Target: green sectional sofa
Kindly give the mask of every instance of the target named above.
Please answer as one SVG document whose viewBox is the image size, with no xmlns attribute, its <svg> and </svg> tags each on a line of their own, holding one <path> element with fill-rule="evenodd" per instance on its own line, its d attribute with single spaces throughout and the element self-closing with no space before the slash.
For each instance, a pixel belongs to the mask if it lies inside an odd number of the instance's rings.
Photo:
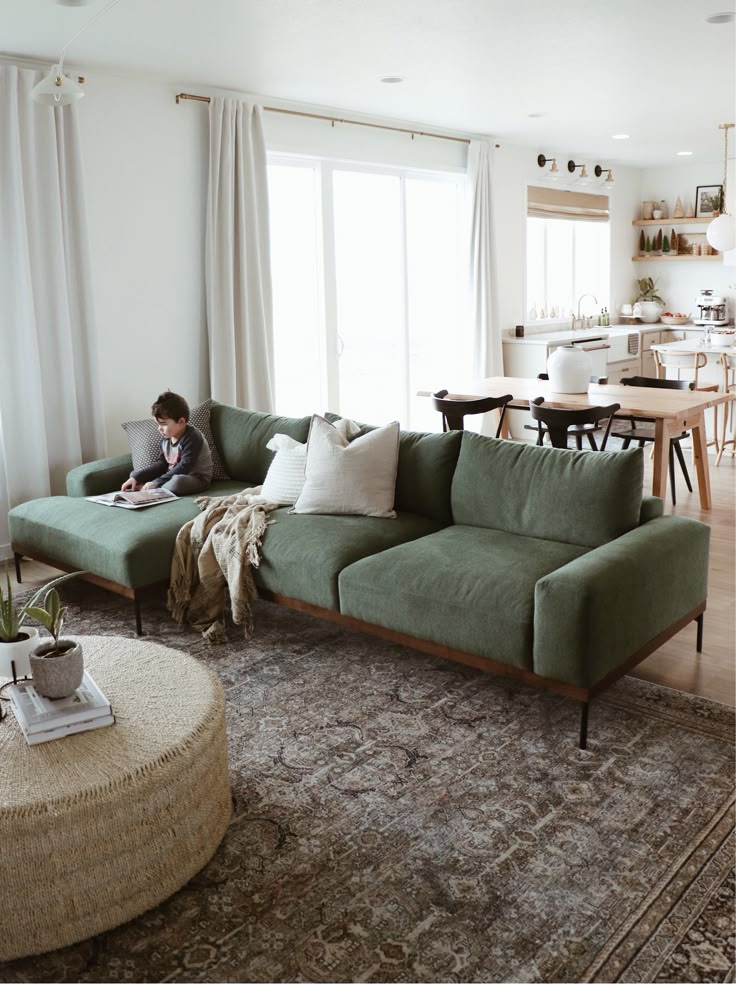
<svg viewBox="0 0 736 984">
<path fill-rule="evenodd" d="M 517 678 L 581 701 L 581 748 L 586 746 L 588 701 L 694 619 L 697 623 L 697 651 L 702 649 L 710 528 L 699 522 L 662 514 L 662 500 L 642 495 L 643 461 L 641 450 L 591 453 L 538 447 L 459 432 L 432 434 L 401 432 L 394 520 L 359 516 L 299 515 L 281 507 L 273 512 L 255 579 L 261 596 L 438 655 Z M 137 631 L 141 631 L 140 596 L 146 586 L 167 580 L 177 529 L 199 512 L 193 498 L 138 512 L 99 507 L 83 497 L 117 489 L 132 468 L 129 455 L 86 464 L 68 473 L 68 495 L 35 500 L 16 506 L 9 515 L 13 551 L 63 568 L 89 571 L 87 578 L 134 599 Z M 224 494 L 263 483 L 272 456 L 265 444 L 278 432 L 306 442 L 310 418 L 286 418 L 214 403 L 211 417 L 212 433 L 230 480 L 214 483 L 210 494 Z"/>
</svg>

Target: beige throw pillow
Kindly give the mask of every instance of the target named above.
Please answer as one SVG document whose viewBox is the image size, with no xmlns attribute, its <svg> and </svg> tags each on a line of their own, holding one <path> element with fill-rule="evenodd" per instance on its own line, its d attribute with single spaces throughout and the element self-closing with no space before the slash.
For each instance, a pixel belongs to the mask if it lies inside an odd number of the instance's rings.
<svg viewBox="0 0 736 984">
<path fill-rule="evenodd" d="M 395 518 L 394 504 L 399 444 L 399 422 L 393 422 L 369 432 L 351 442 L 323 417 L 313 415 L 307 445 L 305 484 L 293 510 L 297 513 L 362 515 L 385 518 Z"/>
</svg>

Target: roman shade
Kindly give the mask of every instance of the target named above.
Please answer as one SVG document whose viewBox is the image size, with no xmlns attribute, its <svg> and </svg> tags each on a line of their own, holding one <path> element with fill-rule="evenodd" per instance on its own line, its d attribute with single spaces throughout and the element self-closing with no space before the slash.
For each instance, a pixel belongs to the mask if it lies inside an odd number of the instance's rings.
<svg viewBox="0 0 736 984">
<path fill-rule="evenodd" d="M 567 190 L 559 188 L 528 186 L 527 193 L 527 215 L 536 217 L 605 222 L 609 221 L 609 203 L 608 196 Z"/>
</svg>

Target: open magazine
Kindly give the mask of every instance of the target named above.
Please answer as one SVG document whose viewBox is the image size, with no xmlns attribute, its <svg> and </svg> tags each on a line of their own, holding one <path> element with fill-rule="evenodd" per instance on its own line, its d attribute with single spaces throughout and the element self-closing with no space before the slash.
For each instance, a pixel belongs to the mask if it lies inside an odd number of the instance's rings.
<svg viewBox="0 0 736 984">
<path fill-rule="evenodd" d="M 128 509 L 139 509 L 175 500 L 179 497 L 163 487 L 139 491 L 113 492 L 95 496 L 85 497 L 90 501 L 109 506 L 115 506 Z"/>
</svg>

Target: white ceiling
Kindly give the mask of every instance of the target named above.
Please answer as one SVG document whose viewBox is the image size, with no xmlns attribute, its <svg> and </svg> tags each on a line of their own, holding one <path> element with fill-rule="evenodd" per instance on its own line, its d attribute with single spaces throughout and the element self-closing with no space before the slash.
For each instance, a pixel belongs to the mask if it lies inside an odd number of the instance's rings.
<svg viewBox="0 0 736 984">
<path fill-rule="evenodd" d="M 644 166 L 723 160 L 723 136 L 717 124 L 736 120 L 736 25 L 710 25 L 707 16 L 735 9 L 732 0 L 314 0 L 120 0 L 67 48 L 67 64 L 81 72 L 105 69 L 166 80 L 194 92 L 204 86 L 223 87 L 270 97 L 467 133 L 492 135 L 506 142 L 527 145 L 550 154 L 578 153 L 607 164 L 621 162 Z M 0 48 L 4 54 L 56 61 L 61 48 L 108 3 L 104 0 L 72 8 L 49 0 L 1 0 Z M 379 82 L 386 75 L 405 77 L 400 85 Z M 628 141 L 612 140 L 614 133 L 629 133 Z M 676 157 L 678 150 L 693 150 L 693 157 Z"/>
</svg>

